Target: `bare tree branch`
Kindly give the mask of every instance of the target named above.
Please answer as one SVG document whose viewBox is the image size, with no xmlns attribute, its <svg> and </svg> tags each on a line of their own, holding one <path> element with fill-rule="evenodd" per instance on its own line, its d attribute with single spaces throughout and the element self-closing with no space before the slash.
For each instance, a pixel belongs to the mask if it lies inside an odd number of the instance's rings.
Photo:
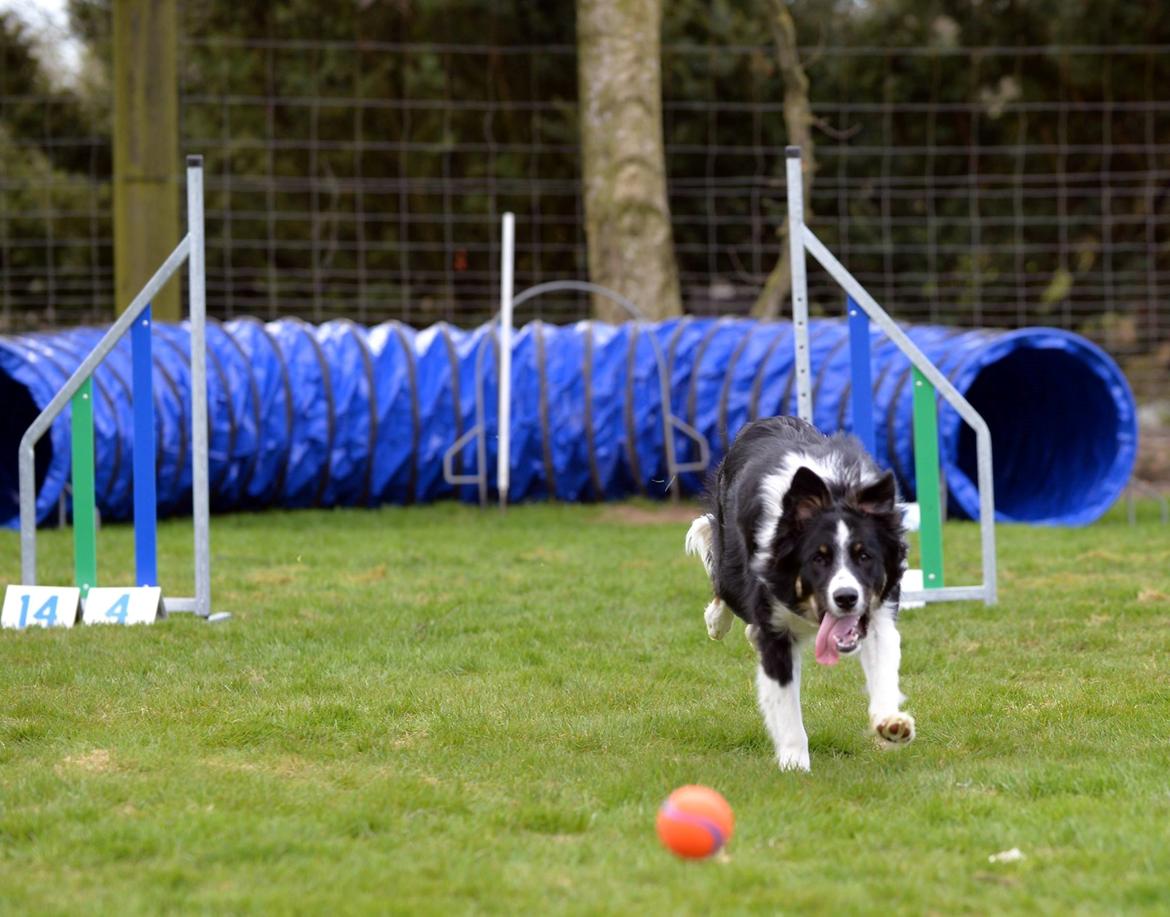
<svg viewBox="0 0 1170 917">
<path fill-rule="evenodd" d="M 811 128 L 816 121 L 812 113 L 809 98 L 809 83 L 801 63 L 797 46 L 795 24 L 784 0 L 768 0 L 770 9 L 770 22 L 781 76 L 785 87 L 783 107 L 788 143 L 799 146 L 802 152 L 804 194 L 806 218 L 811 216 L 810 198 L 815 165 L 815 151 Z M 791 282 L 791 262 L 788 244 L 788 218 L 776 232 L 782 243 L 781 254 L 753 307 L 752 315 L 762 318 L 774 318 L 779 315 L 781 305 L 790 294 Z"/>
</svg>

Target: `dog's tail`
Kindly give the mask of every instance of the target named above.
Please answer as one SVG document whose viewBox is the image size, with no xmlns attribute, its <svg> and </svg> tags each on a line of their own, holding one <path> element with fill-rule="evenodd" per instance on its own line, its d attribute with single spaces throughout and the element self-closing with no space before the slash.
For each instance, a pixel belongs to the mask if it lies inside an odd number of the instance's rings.
<svg viewBox="0 0 1170 917">
<path fill-rule="evenodd" d="M 711 576 L 714 563 L 714 548 L 712 527 L 715 521 L 714 516 L 710 514 L 703 514 L 692 522 L 685 539 L 685 550 L 688 555 L 698 556 L 701 560 L 708 575 Z"/>
</svg>

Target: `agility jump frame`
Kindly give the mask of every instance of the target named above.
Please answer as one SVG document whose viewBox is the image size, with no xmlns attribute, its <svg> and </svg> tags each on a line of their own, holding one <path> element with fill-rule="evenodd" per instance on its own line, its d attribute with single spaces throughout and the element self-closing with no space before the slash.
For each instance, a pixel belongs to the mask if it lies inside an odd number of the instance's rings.
<svg viewBox="0 0 1170 917">
<path fill-rule="evenodd" d="M 913 366 L 913 411 L 916 488 L 921 517 L 920 540 L 924 589 L 902 592 L 903 601 L 914 602 L 981 600 L 990 605 L 997 602 L 992 446 L 990 431 L 984 419 L 806 225 L 804 215 L 801 148 L 794 146 L 786 147 L 786 172 L 798 415 L 811 424 L 812 408 L 806 264 L 806 251 L 834 278 L 847 297 L 852 370 L 852 390 L 855 431 L 872 454 L 874 447 L 870 375 L 869 321 L 875 322 Z M 983 583 L 972 586 L 947 587 L 944 581 L 942 538 L 942 508 L 938 455 L 937 400 L 940 395 L 975 432 L 980 518 Z"/>
<path fill-rule="evenodd" d="M 92 375 L 128 330 L 131 334 L 134 431 L 133 446 L 133 506 L 137 587 L 157 587 L 157 527 L 150 303 L 186 261 L 188 269 L 190 317 L 190 364 L 192 396 L 192 483 L 195 579 L 194 598 L 163 598 L 163 613 L 192 612 L 204 619 L 212 618 L 209 534 L 208 423 L 207 414 L 205 248 L 202 156 L 187 158 L 188 233 L 26 431 L 19 444 L 19 484 L 22 586 L 37 585 L 35 447 L 67 405 L 71 405 L 72 485 L 76 584 L 84 597 L 97 582 Z"/>
<path fill-rule="evenodd" d="M 796 386 L 798 416 L 812 424 L 812 395 L 809 342 L 806 252 L 822 265 L 845 292 L 850 344 L 854 430 L 870 453 L 874 454 L 870 322 L 875 323 L 912 364 L 915 478 L 917 483 L 923 588 L 902 590 L 905 603 L 974 600 L 995 604 L 997 597 L 991 433 L 982 417 L 804 223 L 801 153 L 798 147 L 786 148 Z M 942 507 L 936 403 L 940 395 L 975 432 L 980 514 L 983 583 L 971 586 L 945 586 L 942 537 Z M 501 509 L 507 506 L 510 477 L 511 348 L 514 308 L 542 293 L 569 290 L 604 294 L 638 320 L 645 318 L 632 302 L 609 289 L 580 281 L 558 281 L 541 284 L 514 296 L 514 215 L 505 212 L 502 223 L 500 313 L 499 355 L 497 485 Z M 709 448 L 704 436 L 670 411 L 670 371 L 653 336 L 664 409 L 664 434 L 668 472 L 704 471 L 709 463 Z M 449 484 L 478 484 L 481 505 L 488 502 L 481 352 L 477 357 L 477 423 L 449 448 L 444 458 L 444 474 Z M 454 456 L 474 437 L 478 444 L 478 468 L 474 475 L 456 475 L 453 470 Z M 671 433 L 676 429 L 696 442 L 701 456 L 697 462 L 678 463 Z"/>
</svg>

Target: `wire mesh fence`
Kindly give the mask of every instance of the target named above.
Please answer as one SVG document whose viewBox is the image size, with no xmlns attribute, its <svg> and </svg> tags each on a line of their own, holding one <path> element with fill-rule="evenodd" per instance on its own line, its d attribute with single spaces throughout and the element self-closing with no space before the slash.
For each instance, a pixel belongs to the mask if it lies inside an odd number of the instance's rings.
<svg viewBox="0 0 1170 917">
<path fill-rule="evenodd" d="M 573 46 L 205 38 L 190 28 L 179 49 L 182 151 L 204 154 L 207 169 L 208 297 L 212 314 L 330 319 L 479 322 L 497 308 L 499 216 L 517 212 L 517 289 L 546 280 L 586 277 Z M 822 47 L 804 53 L 817 125 L 810 225 L 898 319 L 978 326 L 1053 325 L 1086 333 L 1120 358 L 1140 395 L 1164 393 L 1170 361 L 1170 156 L 1170 46 Z M 663 59 L 668 186 L 685 308 L 699 314 L 747 313 L 781 250 L 784 209 L 782 87 L 770 47 L 668 44 Z M 106 320 L 113 311 L 109 139 L 79 126 L 63 101 L 47 96 L 11 94 L 0 84 L 0 130 L 6 131 L 0 190 L 0 329 Z M 544 318 L 569 321 L 587 314 L 586 298 L 537 301 Z M 810 277 L 814 311 L 837 313 L 841 295 L 815 270 Z M 39 124 L 39 137 L 10 127 L 18 117 Z"/>
<path fill-rule="evenodd" d="M 0 330 L 28 327 L 49 327 L 96 321 L 109 321 L 112 315 L 113 265 L 110 178 L 109 138 L 87 132 L 78 133 L 69 100 L 9 93 L 3 85 L 4 69 L 0 60 Z M 31 137 L 13 129 L 13 120 L 37 121 L 37 136 Z"/>
</svg>

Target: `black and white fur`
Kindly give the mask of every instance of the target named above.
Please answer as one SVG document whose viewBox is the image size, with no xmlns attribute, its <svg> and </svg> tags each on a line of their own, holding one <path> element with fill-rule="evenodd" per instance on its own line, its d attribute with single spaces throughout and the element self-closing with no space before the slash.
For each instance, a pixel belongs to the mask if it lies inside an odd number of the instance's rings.
<svg viewBox="0 0 1170 917">
<path fill-rule="evenodd" d="M 745 621 L 747 637 L 760 655 L 756 680 L 759 705 L 781 770 L 810 770 L 808 740 L 800 709 L 801 647 L 815 637 L 823 615 L 846 616 L 860 612 L 858 640 L 840 649 L 840 655 L 859 654 L 868 690 L 870 726 L 886 744 L 904 744 L 914 739 L 914 719 L 899 709 L 903 699 L 898 683 L 901 653 L 896 621 L 906 548 L 893 474 L 882 472 L 855 438 L 842 434 L 827 437 L 799 418 L 777 417 L 755 421 L 743 429 L 716 471 L 709 494 L 712 511 L 694 520 L 686 537 L 686 551 L 701 557 L 715 592 L 704 614 L 709 637 L 722 640 L 736 615 Z"/>
</svg>

